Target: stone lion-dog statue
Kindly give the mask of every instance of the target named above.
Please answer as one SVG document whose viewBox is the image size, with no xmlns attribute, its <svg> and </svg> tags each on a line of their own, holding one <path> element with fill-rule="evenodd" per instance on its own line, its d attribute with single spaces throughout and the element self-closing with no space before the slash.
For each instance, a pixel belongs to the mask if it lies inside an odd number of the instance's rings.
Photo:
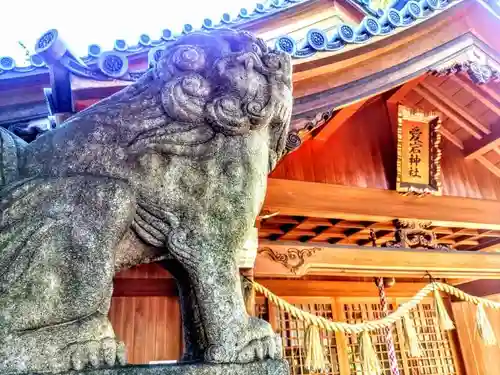
<svg viewBox="0 0 500 375">
<path fill-rule="evenodd" d="M 165 49 L 160 60 L 136 82 L 68 119 L 65 123 L 28 144 L 3 128 L 0 133 L 0 373 L 59 372 L 120 365 L 126 363 L 124 345 L 116 339 L 108 317 L 114 274 L 121 269 L 160 259 L 176 279 L 179 289 L 184 329 L 184 358 L 212 363 L 244 363 L 281 356 L 281 342 L 266 321 L 247 316 L 235 257 L 254 223 L 264 199 L 267 176 L 284 154 L 292 107 L 291 61 L 287 54 L 269 49 L 263 41 L 241 31 L 220 30 L 209 33 L 193 33 L 182 37 Z"/>
</svg>

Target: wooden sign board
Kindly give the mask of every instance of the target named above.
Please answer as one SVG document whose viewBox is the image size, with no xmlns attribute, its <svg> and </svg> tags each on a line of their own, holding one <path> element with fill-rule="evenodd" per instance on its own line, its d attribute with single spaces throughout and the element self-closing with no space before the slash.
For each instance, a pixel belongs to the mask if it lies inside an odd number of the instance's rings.
<svg viewBox="0 0 500 375">
<path fill-rule="evenodd" d="M 427 113 L 407 108 L 403 106 L 398 106 L 398 150 L 397 179 L 396 190 L 401 193 L 428 194 L 441 195 L 440 166 L 441 153 L 440 146 L 441 139 L 439 131 L 441 124 L 438 114 L 434 113 Z"/>
</svg>

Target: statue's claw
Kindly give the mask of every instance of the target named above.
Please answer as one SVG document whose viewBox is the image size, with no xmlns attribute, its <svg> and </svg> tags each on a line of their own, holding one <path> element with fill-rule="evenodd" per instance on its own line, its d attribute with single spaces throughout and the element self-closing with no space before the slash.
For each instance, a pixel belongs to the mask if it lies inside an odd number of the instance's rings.
<svg viewBox="0 0 500 375">
<path fill-rule="evenodd" d="M 113 338 L 105 338 L 99 341 L 90 341 L 79 343 L 75 343 L 68 346 L 66 352 L 69 356 L 71 368 L 78 371 L 90 367 L 96 368 L 105 367 L 109 367 L 117 365 L 126 365 L 126 351 L 123 343 Z"/>
<path fill-rule="evenodd" d="M 269 358 L 272 359 L 276 359 L 281 358 L 282 354 L 279 348 L 281 348 L 281 340 L 278 334 L 271 337 L 269 336 L 261 339 L 255 340 L 248 344 L 238 355 L 237 362 L 244 363 L 251 362 L 257 360 L 261 360 Z"/>
<path fill-rule="evenodd" d="M 260 319 L 250 317 L 245 331 L 238 336 L 242 339 L 238 345 L 211 345 L 205 354 L 205 359 L 207 362 L 222 363 L 234 362 L 239 363 L 246 363 L 266 359 L 276 359 L 281 358 L 281 340 L 280 336 L 274 333 L 268 323 Z"/>
</svg>

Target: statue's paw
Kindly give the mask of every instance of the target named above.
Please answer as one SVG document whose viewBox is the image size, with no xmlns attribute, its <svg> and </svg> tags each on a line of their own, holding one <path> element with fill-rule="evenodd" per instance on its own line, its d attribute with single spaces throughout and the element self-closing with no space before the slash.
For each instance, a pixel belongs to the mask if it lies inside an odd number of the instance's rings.
<svg viewBox="0 0 500 375">
<path fill-rule="evenodd" d="M 118 341 L 113 338 L 105 338 L 99 341 L 95 341 L 93 340 L 69 345 L 66 349 L 67 357 L 70 362 L 70 367 L 75 370 L 81 370 L 90 367 L 96 368 L 107 367 L 111 367 L 117 365 L 126 365 L 126 353 L 125 346 L 122 342 Z"/>
<path fill-rule="evenodd" d="M 275 334 L 274 336 L 270 337 L 270 336 L 255 340 L 251 342 L 238 353 L 237 362 L 240 363 L 247 363 L 252 362 L 256 360 L 271 359 L 276 359 L 281 358 L 282 354 L 281 347 L 281 340 L 280 336 Z"/>
<path fill-rule="evenodd" d="M 226 342 L 222 344 L 211 345 L 205 353 L 205 360 L 208 362 L 223 363 L 246 363 L 266 359 L 277 359 L 282 357 L 282 346 L 280 336 L 274 333 L 269 323 L 257 318 L 250 317 L 247 325 L 241 330 L 237 336 L 238 343 Z"/>
</svg>

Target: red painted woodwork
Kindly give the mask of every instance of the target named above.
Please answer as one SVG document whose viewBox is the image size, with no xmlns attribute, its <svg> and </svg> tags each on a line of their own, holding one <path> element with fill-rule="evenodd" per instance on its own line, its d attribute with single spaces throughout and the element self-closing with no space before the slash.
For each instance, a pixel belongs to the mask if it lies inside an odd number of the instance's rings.
<svg viewBox="0 0 500 375">
<path fill-rule="evenodd" d="M 182 333 L 179 303 L 177 297 L 160 296 L 158 297 L 113 297 L 109 316 L 116 334 L 126 344 L 129 363 L 134 364 L 148 363 L 155 360 L 177 360 L 181 357 L 182 341 Z"/>
<path fill-rule="evenodd" d="M 296 151 L 287 156 L 271 174 L 272 178 L 296 180 L 361 187 L 384 189 L 394 189 L 396 178 L 396 142 L 389 118 L 385 102 L 380 98 L 364 106 L 339 128 L 331 138 L 324 142 L 307 141 Z M 500 180 L 477 162 L 472 160 L 465 160 L 461 150 L 444 138 L 442 144 L 442 160 L 441 164 L 442 174 L 443 195 L 500 200 Z"/>
</svg>

